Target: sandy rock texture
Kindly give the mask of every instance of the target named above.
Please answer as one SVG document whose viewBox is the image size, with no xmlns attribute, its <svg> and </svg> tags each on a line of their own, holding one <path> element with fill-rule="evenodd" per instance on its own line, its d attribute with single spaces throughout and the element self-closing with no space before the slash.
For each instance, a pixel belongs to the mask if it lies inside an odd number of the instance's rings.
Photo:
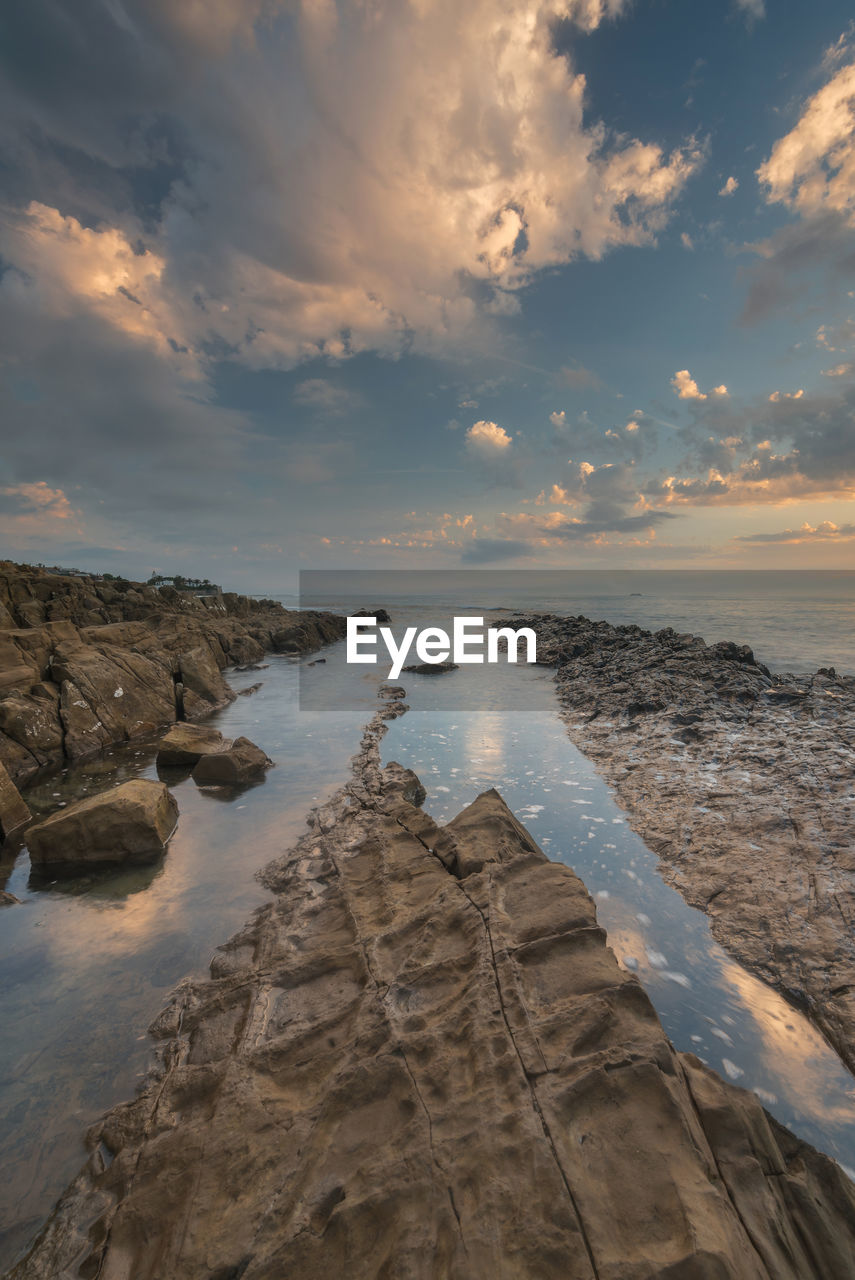
<svg viewBox="0 0 855 1280">
<path fill-rule="evenodd" d="M 726 642 L 708 645 L 700 638 L 666 629 L 657 633 L 578 618 L 514 618 L 514 625 L 532 625 L 538 633 L 538 661 L 556 665 L 556 687 L 569 734 L 614 788 L 635 829 L 660 858 L 663 875 L 692 904 L 708 912 L 714 934 L 736 957 L 806 1010 L 851 1068 L 855 1071 L 855 681 L 826 669 L 809 676 L 775 675 L 756 662 L 750 648 Z"/>
<path fill-rule="evenodd" d="M 439 1280 L 823 1280 L 855 1274 L 855 1190 L 836 1165 L 779 1127 L 751 1095 L 719 1080 L 694 1058 L 673 1051 L 638 980 L 617 966 L 585 888 L 569 868 L 548 861 L 493 790 L 442 829 L 406 798 L 421 799 L 418 779 L 400 766 L 379 767 L 380 716 L 399 714 L 393 702 L 370 725 L 350 785 L 315 813 L 300 845 L 265 874 L 276 899 L 215 954 L 209 982 L 186 982 L 152 1029 L 161 1042 L 158 1065 L 138 1099 L 109 1113 L 89 1134 L 90 1158 L 27 1257 L 9 1274 L 17 1280 L 66 1277 L 161 1279 Z"/>
<path fill-rule="evenodd" d="M 197 721 L 225 704 L 234 696 L 220 673 L 226 666 L 257 662 L 266 651 L 297 654 L 310 651 L 344 635 L 344 619 L 330 614 L 289 612 L 276 602 L 255 600 L 228 593 L 202 598 L 170 588 L 155 589 L 144 584 L 60 574 L 0 561 L 0 761 L 19 787 L 43 768 L 92 755 L 113 743 L 150 736 L 174 721 Z"/>
<path fill-rule="evenodd" d="M 0 762 L 0 843 L 6 840 L 12 833 L 26 825 L 31 819 L 30 811 L 8 774 L 4 766 Z"/>
<path fill-rule="evenodd" d="M 134 779 L 59 810 L 43 821 L 29 828 L 26 839 L 33 868 L 53 872 L 84 867 L 151 862 L 160 856 L 175 828 L 178 818 L 178 804 L 163 782 L 144 779 Z"/>
</svg>

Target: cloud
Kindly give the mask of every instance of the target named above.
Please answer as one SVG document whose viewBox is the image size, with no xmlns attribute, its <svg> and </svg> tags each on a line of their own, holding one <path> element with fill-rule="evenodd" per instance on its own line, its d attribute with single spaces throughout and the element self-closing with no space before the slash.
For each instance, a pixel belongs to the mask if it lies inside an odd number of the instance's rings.
<svg viewBox="0 0 855 1280">
<path fill-rule="evenodd" d="M 671 381 L 671 386 L 680 399 L 687 400 L 706 400 L 709 394 L 720 397 L 727 395 L 727 387 L 723 385 L 713 388 L 711 393 L 701 392 L 696 381 L 691 376 L 688 370 L 684 369 L 675 373 Z"/>
<path fill-rule="evenodd" d="M 729 176 L 725 183 L 718 193 L 719 197 L 729 197 L 735 194 L 739 186 L 738 180 L 733 176 Z"/>
<path fill-rule="evenodd" d="M 768 157 L 756 170 L 768 203 L 779 205 L 798 217 L 798 221 L 750 247 L 762 260 L 748 273 L 749 291 L 742 320 L 750 324 L 770 311 L 782 309 L 807 292 L 808 273 L 823 268 L 833 284 L 855 273 L 855 61 L 834 69 L 842 56 L 852 57 L 848 43 L 838 43 L 831 58 L 826 57 L 825 68 L 833 72 L 826 84 L 805 103 L 795 126 L 775 143 Z"/>
<path fill-rule="evenodd" d="M 468 429 L 465 435 L 467 450 L 475 457 L 482 460 L 489 461 L 505 457 L 512 446 L 512 438 L 504 429 L 493 422 L 481 420 Z"/>
<path fill-rule="evenodd" d="M 855 62 L 838 70 L 827 84 L 809 99 L 795 127 L 775 144 L 768 159 L 757 169 L 757 176 L 766 189 L 766 198 L 771 203 L 781 203 L 807 217 L 831 211 L 846 216 L 851 224 L 855 215 L 855 68 Z"/>
<path fill-rule="evenodd" d="M 681 505 L 724 506 L 786 503 L 809 498 L 818 501 L 855 498 L 855 383 L 843 379 L 830 390 L 814 391 L 774 392 L 763 400 L 737 403 L 727 398 L 692 401 L 693 422 L 679 433 L 690 449 L 672 473 L 652 480 L 644 486 L 645 499 L 658 506 Z"/>
<path fill-rule="evenodd" d="M 598 259 L 615 246 L 651 244 L 701 155 L 691 143 L 667 155 L 656 143 L 612 135 L 585 115 L 585 79 L 553 45 L 553 26 L 566 17 L 588 32 L 624 11 L 624 0 L 481 0 L 386 6 L 382 14 L 356 0 L 303 5 L 295 15 L 286 0 L 258 0 L 238 8 L 217 0 L 100 6 L 83 20 L 75 50 L 75 73 L 58 93 L 55 72 L 63 62 L 52 3 L 34 0 L 4 41 L 14 89 L 5 127 L 8 154 L 24 157 L 21 184 L 52 189 L 53 202 L 38 196 L 42 229 L 25 270 L 48 289 L 62 236 L 74 241 L 74 269 L 62 285 L 93 300 L 94 256 L 108 261 L 97 305 L 120 327 L 149 329 L 154 340 L 208 353 L 219 348 L 251 368 L 290 367 L 316 355 L 338 360 L 360 351 L 454 350 L 474 333 L 475 322 L 516 304 L 512 295 L 539 273 L 583 256 Z M 60 162 L 73 153 L 90 172 L 89 192 Z M 14 121 L 32 117 L 39 127 L 13 135 Z M 42 61 L 26 66 L 34 46 Z"/>
<path fill-rule="evenodd" d="M 331 415 L 341 415 L 358 403 L 359 397 L 349 389 L 335 384 L 323 378 L 304 379 L 295 386 L 293 393 L 294 400 L 319 412 Z"/>
<path fill-rule="evenodd" d="M 739 536 L 735 540 L 739 542 L 751 543 L 796 545 L 815 542 L 844 541 L 855 540 L 855 524 L 847 524 L 840 526 L 830 521 L 825 521 L 814 527 L 806 522 L 796 531 L 788 529 L 784 531 L 772 533 L 759 533 Z"/>
<path fill-rule="evenodd" d="M 765 5 L 764 0 L 735 0 L 738 9 L 743 12 L 750 21 L 759 20 L 765 18 Z"/>
<path fill-rule="evenodd" d="M 555 447 L 578 456 L 581 452 L 597 459 L 612 459 L 618 456 L 628 460 L 637 460 L 643 455 L 654 450 L 657 443 L 657 425 L 654 419 L 640 410 L 634 410 L 625 422 L 619 422 L 611 427 L 604 427 L 594 422 L 585 410 L 573 419 L 568 418 L 566 410 L 552 411 L 548 418 L 554 432 Z"/>
<path fill-rule="evenodd" d="M 17 508 L 26 513 L 38 512 L 42 516 L 65 520 L 71 519 L 75 514 L 65 493 L 60 488 L 52 489 L 43 481 L 29 482 L 0 488 L 0 495 L 7 500 L 2 503 L 3 509 Z"/>
</svg>

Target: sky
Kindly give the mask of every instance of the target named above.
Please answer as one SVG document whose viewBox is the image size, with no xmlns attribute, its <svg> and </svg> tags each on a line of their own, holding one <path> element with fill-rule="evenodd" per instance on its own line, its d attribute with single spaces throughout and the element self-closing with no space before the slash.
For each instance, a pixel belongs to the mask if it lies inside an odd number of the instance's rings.
<svg viewBox="0 0 855 1280">
<path fill-rule="evenodd" d="M 855 558 L 855 34 L 849 4 L 823 0 L 391 0 L 14 0 L 0 12 L 0 556 L 126 574 L 195 573 L 246 591 L 288 590 L 299 568 L 854 568 Z"/>
</svg>

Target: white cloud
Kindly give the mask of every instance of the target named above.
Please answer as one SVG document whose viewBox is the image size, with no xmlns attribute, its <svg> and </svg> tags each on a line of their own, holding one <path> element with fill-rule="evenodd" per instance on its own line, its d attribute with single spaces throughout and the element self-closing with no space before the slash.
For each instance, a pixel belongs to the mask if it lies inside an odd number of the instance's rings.
<svg viewBox="0 0 855 1280">
<path fill-rule="evenodd" d="M 474 457 L 491 461 L 506 456 L 512 445 L 512 438 L 504 429 L 493 422 L 481 420 L 468 429 L 465 436 L 467 449 Z"/>
<path fill-rule="evenodd" d="M 728 395 L 727 387 L 723 384 L 713 388 L 710 393 L 702 392 L 699 388 L 697 383 L 691 376 L 688 369 L 677 371 L 671 381 L 672 387 L 680 399 L 689 400 L 707 400 L 709 395 L 721 397 Z"/>
<path fill-rule="evenodd" d="M 769 157 L 756 172 L 767 189 L 767 201 L 781 203 L 807 217 L 829 212 L 843 215 L 851 224 L 855 219 L 855 62 L 839 69 L 826 85 L 808 101 L 796 126 L 775 144 Z"/>
<path fill-rule="evenodd" d="M 305 0 L 295 15 L 286 0 L 250 0 L 244 7 L 208 0 L 178 5 L 155 0 L 134 33 L 141 43 L 139 66 L 205 66 L 205 74 L 157 84 L 159 108 L 165 115 L 179 102 L 189 162 L 164 203 L 156 227 L 143 229 L 119 204 L 113 218 L 88 229 L 58 207 L 39 206 L 25 269 L 49 293 L 58 263 L 62 287 L 133 337 L 159 342 L 165 356 L 220 348 L 250 367 L 289 367 L 318 354 L 336 360 L 366 349 L 393 354 L 413 344 L 427 351 L 457 346 L 517 304 L 516 293 L 533 275 L 583 256 L 597 259 L 615 246 L 651 244 L 701 155 L 692 143 L 667 155 L 657 144 L 611 134 L 587 116 L 586 79 L 553 46 L 553 25 L 567 17 L 586 31 L 624 12 L 627 0 L 426 0 L 406 5 Z M 40 124 L 47 134 L 99 159 L 110 153 L 118 167 L 133 160 L 107 106 L 86 136 L 73 133 L 77 117 Z M 142 230 L 146 251 L 135 252 Z"/>
<path fill-rule="evenodd" d="M 725 183 L 718 193 L 722 197 L 729 197 L 736 193 L 739 186 L 738 180 L 733 176 L 729 176 Z"/>
<path fill-rule="evenodd" d="M 759 20 L 765 18 L 765 5 L 764 0 L 736 0 L 737 7 L 746 14 L 747 17 L 752 20 Z"/>
</svg>

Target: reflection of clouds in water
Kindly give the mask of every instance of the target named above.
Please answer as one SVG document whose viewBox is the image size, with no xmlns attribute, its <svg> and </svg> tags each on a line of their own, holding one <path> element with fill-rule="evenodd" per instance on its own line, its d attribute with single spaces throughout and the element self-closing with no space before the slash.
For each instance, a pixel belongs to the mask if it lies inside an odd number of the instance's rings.
<svg viewBox="0 0 855 1280">
<path fill-rule="evenodd" d="M 784 1088 L 780 1091 L 802 1100 L 805 1113 L 824 1121 L 855 1126 L 855 1079 L 851 1083 L 848 1104 L 830 1101 L 825 1094 L 840 1097 L 841 1064 L 812 1024 L 788 1005 L 780 995 L 720 952 L 715 957 L 723 983 L 728 986 L 744 1011 L 749 1014 L 755 1031 L 762 1041 L 763 1066 Z"/>
</svg>

